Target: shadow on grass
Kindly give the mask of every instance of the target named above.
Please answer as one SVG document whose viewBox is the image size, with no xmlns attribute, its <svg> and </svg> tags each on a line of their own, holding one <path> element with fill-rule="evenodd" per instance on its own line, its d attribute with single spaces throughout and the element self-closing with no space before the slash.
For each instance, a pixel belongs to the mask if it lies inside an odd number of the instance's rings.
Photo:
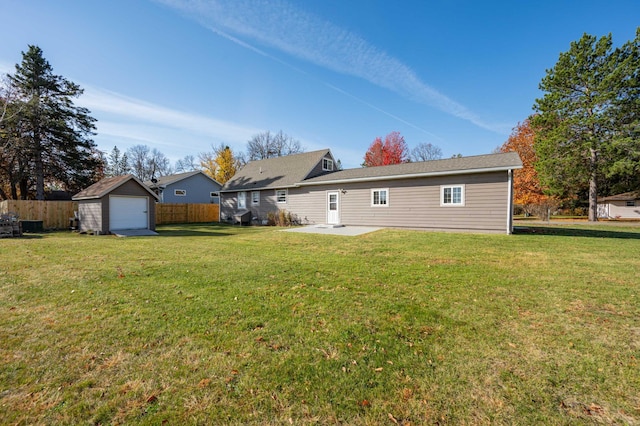
<svg viewBox="0 0 640 426">
<path fill-rule="evenodd" d="M 260 228 L 216 223 L 206 223 L 204 224 L 186 224 L 166 225 L 158 226 L 156 229 L 160 237 L 226 237 L 251 233 L 259 231 Z"/>
<path fill-rule="evenodd" d="M 563 226 L 559 227 L 531 226 L 516 226 L 514 229 L 514 235 L 528 235 L 578 237 L 601 238 L 628 239 L 640 239 L 640 233 L 623 231 L 618 231 L 614 229 L 609 230 L 595 229 L 575 228 Z"/>
<path fill-rule="evenodd" d="M 43 235 L 42 234 L 38 234 L 26 233 L 22 232 L 24 233 L 19 237 L 15 237 L 13 238 L 26 239 L 42 239 L 43 237 Z"/>
</svg>

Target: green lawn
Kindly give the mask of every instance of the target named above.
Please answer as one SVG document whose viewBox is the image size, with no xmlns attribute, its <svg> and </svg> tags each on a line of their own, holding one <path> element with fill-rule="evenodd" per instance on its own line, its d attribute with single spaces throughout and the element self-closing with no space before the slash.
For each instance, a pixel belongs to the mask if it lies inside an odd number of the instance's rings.
<svg viewBox="0 0 640 426">
<path fill-rule="evenodd" d="M 354 238 L 281 232 L 274 227 L 184 226 L 159 227 L 161 236 L 130 238 L 52 233 L 0 240 L 0 424 L 358 424 L 637 424 L 640 420 L 640 226 L 559 226 L 533 228 L 512 236 L 384 230 Z"/>
</svg>

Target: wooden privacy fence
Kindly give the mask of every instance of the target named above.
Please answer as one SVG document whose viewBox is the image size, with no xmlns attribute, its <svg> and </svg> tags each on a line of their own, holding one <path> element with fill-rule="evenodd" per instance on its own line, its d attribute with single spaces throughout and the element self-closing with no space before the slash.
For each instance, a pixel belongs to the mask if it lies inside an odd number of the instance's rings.
<svg viewBox="0 0 640 426">
<path fill-rule="evenodd" d="M 34 220 L 43 221 L 43 229 L 65 229 L 69 228 L 69 219 L 74 217 L 74 212 L 77 211 L 77 202 L 71 201 L 47 201 L 25 200 L 5 200 L 0 203 L 0 213 L 4 214 L 13 213 L 17 213 L 19 220 Z"/>
<path fill-rule="evenodd" d="M 16 213 L 20 220 L 42 220 L 44 229 L 67 229 L 69 225 L 69 219 L 73 217 L 78 208 L 78 203 L 74 201 L 47 201 L 25 200 L 5 200 L 0 202 L 0 214 Z M 194 223 L 215 222 L 219 221 L 219 204 L 168 204 L 156 203 L 156 224 Z"/>
<path fill-rule="evenodd" d="M 192 204 L 156 203 L 156 224 L 194 223 L 217 222 L 219 219 L 219 204 Z"/>
</svg>

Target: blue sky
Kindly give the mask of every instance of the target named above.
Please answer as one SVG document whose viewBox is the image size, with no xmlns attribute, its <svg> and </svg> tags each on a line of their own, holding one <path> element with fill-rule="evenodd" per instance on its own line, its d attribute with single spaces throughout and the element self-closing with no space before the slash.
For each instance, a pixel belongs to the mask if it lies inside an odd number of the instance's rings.
<svg viewBox="0 0 640 426">
<path fill-rule="evenodd" d="M 562 52 L 585 33 L 601 36 L 611 33 L 616 46 L 634 38 L 640 19 L 639 0 L 511 0 L 507 1 L 349 0 L 226 0 L 222 1 L 200 0 L 0 0 L 2 39 L 0 46 L 0 72 L 12 72 L 29 44 L 40 46 L 55 72 L 81 85 L 86 91 L 75 103 L 88 107 L 98 120 L 95 140 L 101 150 L 109 153 L 115 145 L 124 150 L 139 143 L 157 149 L 174 162 L 186 155 L 195 155 L 221 143 L 243 152 L 247 141 L 258 132 L 281 130 L 300 141 L 307 151 L 329 147 L 345 167 L 359 167 L 367 147 L 376 138 L 398 130 L 411 148 L 422 142 L 440 146 L 445 157 L 460 153 L 466 156 L 488 153 L 505 141 L 514 126 L 531 114 L 540 81 Z"/>
</svg>

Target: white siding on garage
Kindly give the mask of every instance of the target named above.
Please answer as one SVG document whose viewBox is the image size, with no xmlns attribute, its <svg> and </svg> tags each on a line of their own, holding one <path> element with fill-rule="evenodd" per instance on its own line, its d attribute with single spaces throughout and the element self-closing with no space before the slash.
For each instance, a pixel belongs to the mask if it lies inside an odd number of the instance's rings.
<svg viewBox="0 0 640 426">
<path fill-rule="evenodd" d="M 149 226 L 148 201 L 148 197 L 120 196 L 110 196 L 110 230 L 139 229 L 147 229 Z"/>
</svg>

